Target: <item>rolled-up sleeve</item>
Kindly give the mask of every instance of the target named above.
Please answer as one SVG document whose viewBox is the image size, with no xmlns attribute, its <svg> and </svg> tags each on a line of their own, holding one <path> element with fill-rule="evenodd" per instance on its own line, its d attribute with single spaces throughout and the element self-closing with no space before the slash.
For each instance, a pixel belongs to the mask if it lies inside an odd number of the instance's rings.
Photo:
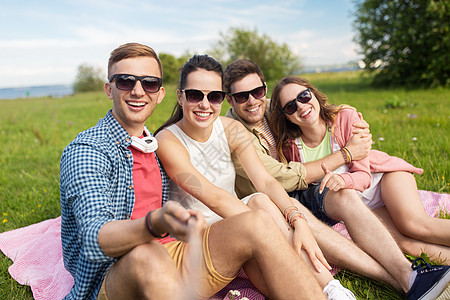
<svg viewBox="0 0 450 300">
<path fill-rule="evenodd" d="M 291 162 L 286 165 L 270 156 L 257 137 L 253 133 L 251 136 L 253 144 L 258 155 L 267 170 L 283 187 L 288 192 L 298 190 L 306 189 L 308 185 L 305 179 L 306 177 L 306 168 L 300 162 Z M 237 176 L 236 183 L 236 190 L 239 197 L 246 196 L 256 191 L 254 187 L 251 183 L 245 171 L 235 155 L 232 155 L 233 161 L 236 171 Z"/>
</svg>

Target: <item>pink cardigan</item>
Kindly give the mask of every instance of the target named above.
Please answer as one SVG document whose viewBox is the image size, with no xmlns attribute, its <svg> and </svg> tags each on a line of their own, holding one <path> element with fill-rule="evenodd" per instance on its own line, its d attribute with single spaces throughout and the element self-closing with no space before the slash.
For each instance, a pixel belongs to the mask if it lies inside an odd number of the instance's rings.
<svg viewBox="0 0 450 300">
<path fill-rule="evenodd" d="M 370 187 L 371 181 L 371 173 L 382 172 L 405 171 L 415 173 L 419 175 L 423 173 L 423 169 L 417 168 L 408 163 L 403 159 L 389 155 L 381 151 L 375 150 L 371 150 L 368 156 L 361 160 L 348 164 L 349 172 L 340 174 L 344 180 L 346 189 L 355 189 L 361 192 Z M 352 136 L 353 123 L 361 122 L 355 110 L 348 108 L 344 108 L 337 114 L 335 121 L 331 126 L 331 133 L 334 137 L 336 141 L 341 148 L 345 146 Z M 287 145 L 283 150 L 284 155 L 288 161 L 295 161 L 305 163 L 301 161 L 299 152 L 294 140 L 289 140 Z"/>
</svg>

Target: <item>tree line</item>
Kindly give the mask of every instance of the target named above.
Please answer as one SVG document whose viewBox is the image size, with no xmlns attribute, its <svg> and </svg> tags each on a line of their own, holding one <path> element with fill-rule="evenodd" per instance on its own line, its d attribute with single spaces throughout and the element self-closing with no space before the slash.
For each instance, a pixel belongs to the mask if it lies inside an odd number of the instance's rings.
<svg viewBox="0 0 450 300">
<path fill-rule="evenodd" d="M 220 39 L 212 50 L 207 52 L 225 67 L 230 62 L 237 59 L 250 59 L 260 66 L 265 73 L 266 81 L 274 81 L 279 79 L 288 74 L 300 73 L 301 67 L 300 58 L 292 52 L 286 44 L 278 44 L 268 36 L 264 34 L 260 34 L 256 30 L 250 30 L 232 27 L 226 33 L 220 33 Z M 84 64 L 79 66 L 77 76 L 73 88 L 75 92 L 81 92 L 97 90 L 102 90 L 104 82 L 104 77 L 100 69 Z M 166 53 L 160 53 L 159 55 L 163 68 L 163 83 L 176 84 L 179 78 L 178 69 L 193 55 L 188 53 L 179 57 Z"/>
<path fill-rule="evenodd" d="M 360 46 L 358 52 L 362 57 L 362 67 L 368 72 L 376 72 L 373 81 L 373 85 L 416 87 L 450 87 L 450 1 L 446 0 L 353 0 L 355 5 L 353 27 L 355 31 L 354 41 Z M 264 72 L 267 82 L 273 82 L 287 75 L 292 75 L 300 73 L 302 69 L 301 59 L 285 43 L 279 44 L 266 34 L 261 34 L 256 30 L 250 30 L 243 28 L 232 27 L 226 32 L 221 32 L 219 40 L 209 54 L 225 66 L 230 62 L 237 59 L 249 59 L 255 62 Z M 78 73 L 73 86 L 74 92 L 80 92 L 103 89 L 104 77 L 99 69 L 85 64 L 79 66 Z M 178 70 L 192 54 L 186 54 L 178 57 L 165 53 L 160 53 L 160 57 L 163 67 L 163 82 L 175 84 L 178 80 Z"/>
</svg>

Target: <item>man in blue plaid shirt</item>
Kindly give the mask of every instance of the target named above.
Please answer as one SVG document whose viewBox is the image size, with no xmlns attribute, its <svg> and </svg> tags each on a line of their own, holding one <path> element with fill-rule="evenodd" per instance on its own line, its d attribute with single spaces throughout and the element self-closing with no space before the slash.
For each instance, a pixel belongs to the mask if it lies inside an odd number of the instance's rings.
<svg viewBox="0 0 450 300">
<path fill-rule="evenodd" d="M 249 276 L 256 286 L 268 296 L 279 299 L 320 299 L 325 297 L 312 274 L 279 231 L 268 215 L 259 211 L 247 212 L 218 222 L 207 227 L 201 213 L 184 209 L 169 200 L 166 204 L 168 192 L 167 178 L 154 152 L 157 146 L 155 139 L 145 127 L 145 123 L 166 94 L 162 85 L 162 65 L 153 49 L 133 42 L 119 47 L 112 52 L 108 64 L 108 81 L 105 85 L 105 92 L 112 101 L 113 108 L 93 127 L 80 133 L 65 149 L 62 155 L 60 169 L 61 212 L 62 216 L 61 233 L 65 268 L 74 276 L 74 285 L 65 299 L 186 299 L 210 297 L 229 283 L 244 266 L 258 264 L 260 272 Z M 170 234 L 178 239 L 163 244 L 157 240 Z"/>
</svg>

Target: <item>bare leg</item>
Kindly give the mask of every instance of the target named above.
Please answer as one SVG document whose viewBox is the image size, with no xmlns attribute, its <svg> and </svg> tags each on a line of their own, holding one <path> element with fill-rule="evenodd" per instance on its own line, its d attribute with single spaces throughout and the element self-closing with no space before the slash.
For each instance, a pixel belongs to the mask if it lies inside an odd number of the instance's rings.
<svg viewBox="0 0 450 300">
<path fill-rule="evenodd" d="M 450 220 L 435 218 L 428 216 L 424 210 L 422 202 L 418 193 L 415 179 L 413 175 L 407 172 L 390 172 L 383 175 L 381 183 L 381 191 L 383 200 L 394 224 L 400 232 L 406 236 L 433 244 L 438 244 L 450 247 Z M 450 251 L 449 247 L 446 252 Z"/>
<path fill-rule="evenodd" d="M 335 220 L 344 221 L 347 229 L 353 240 L 367 253 L 379 262 L 399 283 L 405 293 L 409 288 L 409 279 L 412 272 L 409 261 L 405 257 L 389 232 L 386 228 L 361 200 L 356 191 L 349 189 L 344 189 L 337 192 L 328 191 L 325 197 L 325 209 L 328 215 Z"/>
<path fill-rule="evenodd" d="M 181 277 L 172 260 L 164 247 L 156 241 L 138 246 L 118 260 L 111 268 L 108 274 L 106 282 L 106 291 L 109 299 L 113 300 L 120 299 L 182 299 L 183 294 Z"/>
<path fill-rule="evenodd" d="M 292 199 L 301 212 L 305 214 L 312 232 L 327 261 L 335 265 L 376 280 L 384 282 L 399 290 L 402 289 L 397 281 L 375 260 L 361 249 L 354 243 L 343 236 L 319 220 L 306 208 L 295 199 Z M 276 205 L 266 197 L 252 197 L 247 205 L 253 209 L 259 208 L 264 210 L 270 214 L 292 245 L 292 231 L 285 221 L 280 211 Z M 305 262 L 309 265 L 319 283 L 322 288 L 331 280 L 328 272 L 317 273 L 310 263 L 310 260 L 304 258 Z M 322 270 L 327 270 L 324 266 Z M 252 276 L 247 273 L 248 277 Z"/>
<path fill-rule="evenodd" d="M 398 290 L 401 290 L 401 286 L 398 282 L 382 265 L 353 242 L 334 230 L 326 224 L 325 224 L 312 215 L 307 208 L 300 206 L 300 210 L 305 213 L 312 231 L 316 240 L 328 261 L 337 266 L 378 281 L 381 281 L 386 283 Z"/>
<path fill-rule="evenodd" d="M 433 260 L 436 260 L 446 265 L 450 265 L 450 247 L 425 242 L 415 239 L 406 236 L 400 232 L 394 223 L 390 215 L 385 206 L 377 208 L 373 211 L 388 229 L 395 239 L 402 250 L 407 253 L 419 257 L 423 251 Z"/>
<path fill-rule="evenodd" d="M 253 209 L 261 209 L 269 213 L 275 222 L 289 242 L 292 246 L 293 234 L 293 229 L 285 220 L 277 206 L 265 195 L 261 194 L 257 194 L 250 199 L 248 203 L 248 206 Z M 311 262 L 309 257 L 306 252 L 307 251 L 302 250 L 302 258 L 306 264 L 310 269 L 319 283 L 319 284 L 322 289 L 334 278 L 324 265 L 321 265 L 322 272 L 319 273 L 314 267 Z M 251 271 L 256 271 L 256 277 L 259 272 L 254 267 L 250 268 L 246 267 L 246 273 L 249 277 L 254 276 Z"/>
<path fill-rule="evenodd" d="M 264 281 L 267 285 L 268 296 L 277 299 L 326 299 L 321 289 L 311 272 L 282 235 L 268 214 L 260 210 L 243 213 L 217 222 L 212 225 L 209 237 L 209 247 L 212 261 L 217 272 L 226 277 L 234 277 L 244 263 L 254 258 L 260 269 Z"/>
</svg>

